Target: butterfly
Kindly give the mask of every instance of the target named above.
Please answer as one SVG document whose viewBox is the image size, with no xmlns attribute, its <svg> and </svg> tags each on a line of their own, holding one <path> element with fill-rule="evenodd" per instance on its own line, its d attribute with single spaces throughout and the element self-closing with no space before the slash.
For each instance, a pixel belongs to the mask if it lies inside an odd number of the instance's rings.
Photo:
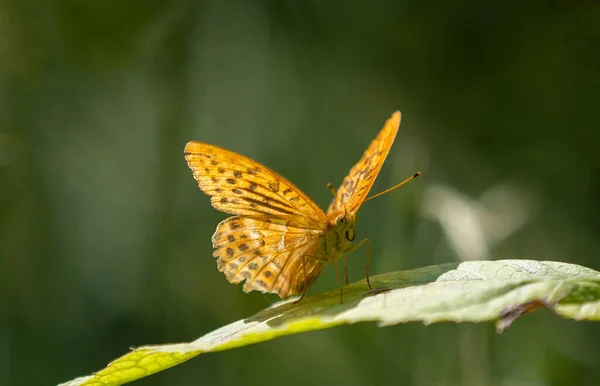
<svg viewBox="0 0 600 386">
<path fill-rule="evenodd" d="M 256 290 L 266 293 L 274 293 L 284 298 L 301 293 L 300 301 L 328 263 L 333 263 L 340 288 L 340 302 L 343 301 L 343 287 L 337 262 L 343 256 L 346 284 L 348 284 L 347 265 L 347 255 L 364 244 L 367 252 L 366 271 L 367 283 L 371 289 L 369 278 L 370 242 L 368 238 L 355 243 L 356 212 L 365 201 L 395 189 L 421 173 L 417 173 L 395 186 L 369 198 L 367 196 L 388 154 L 396 136 L 401 118 L 400 111 L 395 111 L 369 146 L 358 163 L 352 168 L 337 191 L 328 183 L 334 197 L 325 213 L 303 192 L 282 176 L 254 160 L 217 146 L 195 141 L 188 142 L 184 149 L 185 158 L 201 190 L 211 197 L 211 203 L 217 210 L 234 215 L 219 223 L 212 238 L 212 242 L 219 271 L 223 272 L 229 282 L 238 283 L 245 281 L 243 287 L 244 293 Z"/>
</svg>

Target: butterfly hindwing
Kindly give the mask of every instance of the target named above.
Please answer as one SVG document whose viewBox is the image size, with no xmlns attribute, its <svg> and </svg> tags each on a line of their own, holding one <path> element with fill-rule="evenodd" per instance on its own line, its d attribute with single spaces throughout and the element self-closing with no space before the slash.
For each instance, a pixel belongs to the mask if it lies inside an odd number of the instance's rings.
<svg viewBox="0 0 600 386">
<path fill-rule="evenodd" d="M 214 255 L 217 259 L 218 268 L 231 283 L 239 283 L 245 279 L 244 288 L 245 292 L 256 290 L 268 293 L 276 293 L 283 298 L 300 293 L 312 283 L 322 271 L 326 264 L 310 257 L 317 253 L 320 245 L 320 232 L 288 226 L 282 220 L 260 220 L 236 216 L 222 221 L 218 226 L 212 238 L 214 250 Z"/>
</svg>

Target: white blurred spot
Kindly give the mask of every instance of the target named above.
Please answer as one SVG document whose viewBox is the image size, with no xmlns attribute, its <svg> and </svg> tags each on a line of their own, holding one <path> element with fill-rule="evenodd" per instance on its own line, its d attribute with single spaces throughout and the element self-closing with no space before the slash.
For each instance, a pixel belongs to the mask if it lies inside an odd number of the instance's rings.
<svg viewBox="0 0 600 386">
<path fill-rule="evenodd" d="M 423 215 L 440 223 L 452 248 L 457 254 L 460 260 L 475 260 L 488 258 L 488 253 L 491 248 L 504 240 L 526 223 L 533 213 L 532 203 L 520 192 L 515 188 L 505 185 L 497 185 L 487 190 L 478 201 L 471 198 L 446 185 L 434 185 L 426 189 L 423 198 Z"/>
</svg>

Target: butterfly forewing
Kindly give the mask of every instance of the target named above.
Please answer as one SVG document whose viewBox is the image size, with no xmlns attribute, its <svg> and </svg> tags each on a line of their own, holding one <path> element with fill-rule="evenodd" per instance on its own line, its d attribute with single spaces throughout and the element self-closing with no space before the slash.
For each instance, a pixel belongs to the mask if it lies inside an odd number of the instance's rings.
<svg viewBox="0 0 600 386">
<path fill-rule="evenodd" d="M 185 157 L 201 189 L 210 196 L 212 205 L 217 209 L 227 213 L 259 219 L 275 219 L 286 220 L 291 226 L 309 229 L 316 229 L 325 230 L 327 223 L 327 218 L 321 209 L 309 198 L 290 182 L 283 177 L 259 163 L 241 155 L 216 146 L 198 142 L 189 142 L 185 148 Z"/>
<path fill-rule="evenodd" d="M 340 187 L 337 191 L 337 195 L 330 203 L 327 213 L 332 213 L 345 210 L 352 212 L 356 212 L 367 196 L 388 154 L 393 143 L 398 130 L 401 118 L 400 112 L 396 111 L 387 121 L 377 136 L 369 146 L 358 163 L 351 169 L 348 175 L 344 179 Z"/>
</svg>

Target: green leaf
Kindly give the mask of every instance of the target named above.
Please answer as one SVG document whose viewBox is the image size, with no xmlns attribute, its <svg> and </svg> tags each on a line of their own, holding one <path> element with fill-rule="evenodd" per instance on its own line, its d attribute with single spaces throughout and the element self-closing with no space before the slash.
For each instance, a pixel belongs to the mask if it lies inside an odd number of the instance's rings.
<svg viewBox="0 0 600 386">
<path fill-rule="evenodd" d="M 475 261 L 426 267 L 414 270 L 390 273 L 372 277 L 373 291 L 369 291 L 365 279 L 344 287 L 344 304 L 339 304 L 339 290 L 307 297 L 296 305 L 290 300 L 280 302 L 244 320 L 240 320 L 207 334 L 193 342 L 139 347 L 110 363 L 107 367 L 92 375 L 75 379 L 61 385 L 118 385 L 135 380 L 174 366 L 202 353 L 225 350 L 265 341 L 290 334 L 327 328 L 346 323 L 377 321 L 380 327 L 419 320 L 425 324 L 445 321 L 462 322 L 474 322 L 495 321 L 498 331 L 502 331 L 521 315 L 543 306 L 550 308 L 563 317 L 578 320 L 600 320 L 600 273 L 584 267 L 566 263 L 525 260 L 504 260 L 500 261 Z"/>
</svg>

